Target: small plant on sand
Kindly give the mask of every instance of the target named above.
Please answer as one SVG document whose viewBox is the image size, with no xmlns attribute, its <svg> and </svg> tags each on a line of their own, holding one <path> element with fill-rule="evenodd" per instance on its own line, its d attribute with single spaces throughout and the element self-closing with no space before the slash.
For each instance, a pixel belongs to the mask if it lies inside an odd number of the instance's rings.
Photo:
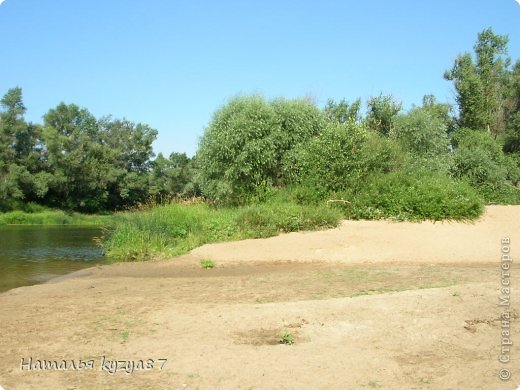
<svg viewBox="0 0 520 390">
<path fill-rule="evenodd" d="M 205 269 L 210 269 L 214 268 L 215 265 L 213 261 L 208 259 L 204 259 L 200 261 L 200 266 Z"/>
<path fill-rule="evenodd" d="M 121 343 L 123 343 L 127 342 L 129 337 L 130 333 L 129 331 L 123 331 L 125 332 L 121 332 L 120 335 L 121 339 Z"/>
<path fill-rule="evenodd" d="M 289 345 L 293 345 L 295 342 L 294 336 L 290 334 L 287 330 L 286 330 L 282 332 L 280 336 L 279 343 Z"/>
</svg>

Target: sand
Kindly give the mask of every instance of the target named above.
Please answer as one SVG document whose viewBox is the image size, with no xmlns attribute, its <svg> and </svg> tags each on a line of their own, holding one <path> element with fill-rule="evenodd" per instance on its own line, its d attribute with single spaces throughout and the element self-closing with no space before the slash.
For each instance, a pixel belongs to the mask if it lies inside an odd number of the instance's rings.
<svg viewBox="0 0 520 390">
<path fill-rule="evenodd" d="M 344 221 L 339 228 L 326 231 L 284 234 L 274 238 L 206 245 L 182 257 L 164 261 L 92 267 L 42 285 L 19 288 L 0 294 L 0 387 L 8 389 L 451 389 L 516 389 L 520 380 L 520 274 L 515 259 L 507 277 L 501 274 L 501 252 L 509 246 L 513 260 L 520 252 L 520 206 L 489 206 L 483 218 L 474 223 L 400 223 L 384 221 Z M 498 362 L 504 329 L 512 343 L 509 363 Z M 509 305 L 499 306 L 500 286 L 504 278 L 512 285 Z M 207 271 L 198 266 L 199 259 L 212 259 L 217 267 Z M 295 338 L 293 346 L 279 343 L 283 331 Z M 512 378 L 505 382 L 498 378 L 500 370 L 509 370 Z M 508 328 L 503 328 L 502 313 L 509 313 Z M 48 369 L 38 369 L 42 360 L 48 362 Z M 508 237 L 511 244 L 502 247 L 501 240 Z M 121 361 L 115 374 L 112 362 Z"/>
</svg>

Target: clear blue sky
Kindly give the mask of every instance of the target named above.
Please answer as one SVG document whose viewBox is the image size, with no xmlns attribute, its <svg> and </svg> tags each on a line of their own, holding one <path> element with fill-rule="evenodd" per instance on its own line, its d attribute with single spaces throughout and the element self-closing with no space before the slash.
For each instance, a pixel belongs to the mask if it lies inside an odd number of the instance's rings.
<svg viewBox="0 0 520 390">
<path fill-rule="evenodd" d="M 392 94 L 409 107 L 414 103 L 420 104 L 423 94 L 433 93 L 441 101 L 453 102 L 453 87 L 441 77 L 459 53 L 472 50 L 478 32 L 490 26 L 496 33 L 510 36 L 509 52 L 513 60 L 520 59 L 520 5 L 513 0 L 362 1 L 336 0 L 191 1 L 159 0 L 136 1 L 132 0 L 5 0 L 0 6 L 0 34 L 2 38 L 0 62 L 0 95 L 16 85 L 23 88 L 27 120 L 42 123 L 42 114 L 62 101 L 87 108 L 97 117 L 107 115 L 147 123 L 160 132 L 154 150 L 168 155 L 173 151 L 194 153 L 199 139 L 213 112 L 235 94 L 258 92 L 269 98 L 281 96 L 289 98 L 313 96 L 321 107 L 328 98 L 353 100 L 360 96 L 364 100 L 379 93 Z"/>
</svg>

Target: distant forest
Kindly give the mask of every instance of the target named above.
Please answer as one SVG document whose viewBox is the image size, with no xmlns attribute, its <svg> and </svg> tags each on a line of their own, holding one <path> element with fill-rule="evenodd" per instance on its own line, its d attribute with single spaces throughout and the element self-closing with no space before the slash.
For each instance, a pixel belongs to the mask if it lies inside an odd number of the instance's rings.
<svg viewBox="0 0 520 390">
<path fill-rule="evenodd" d="M 294 200 L 301 203 L 315 203 L 333 199 L 345 200 L 351 207 L 346 214 L 351 217 L 372 218 L 418 212 L 427 202 L 456 207 L 480 203 L 520 203 L 520 61 L 513 62 L 507 55 L 508 37 L 494 34 L 491 28 L 480 32 L 472 52 L 462 53 L 444 74 L 444 79 L 452 82 L 456 96 L 456 106 L 438 102 L 433 95 L 425 95 L 421 104 L 403 112 L 401 103 L 392 95 L 380 95 L 367 99 L 365 115 L 361 115 L 362 101 L 329 100 L 323 108 L 305 99 L 266 99 L 258 95 L 235 97 L 215 112 L 202 137 L 196 155 L 191 159 L 183 153 L 155 156 L 151 146 L 158 132 L 147 125 L 109 116 L 96 118 L 86 109 L 73 104 L 61 104 L 45 113 L 42 124 L 28 123 L 24 118 L 26 108 L 23 102 L 22 89 L 18 87 L 8 90 L 1 100 L 0 123 L 0 211 L 21 210 L 29 211 L 35 205 L 91 213 L 126 209 L 151 199 L 158 201 L 179 197 L 199 196 L 216 205 L 233 205 L 261 202 L 277 191 L 287 191 Z"/>
</svg>

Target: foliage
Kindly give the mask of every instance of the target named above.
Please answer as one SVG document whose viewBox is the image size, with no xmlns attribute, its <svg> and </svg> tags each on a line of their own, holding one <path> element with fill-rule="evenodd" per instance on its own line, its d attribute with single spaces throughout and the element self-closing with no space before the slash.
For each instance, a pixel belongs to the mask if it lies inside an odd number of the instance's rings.
<svg viewBox="0 0 520 390">
<path fill-rule="evenodd" d="M 396 117 L 395 122 L 395 127 L 390 135 L 399 141 L 408 150 L 415 154 L 436 156 L 448 152 L 447 128 L 442 119 L 429 110 L 424 108 L 414 108 L 406 114 Z"/>
<path fill-rule="evenodd" d="M 158 200 L 171 198 L 173 195 L 188 196 L 197 196 L 201 194 L 193 181 L 195 173 L 195 160 L 190 158 L 184 153 L 177 153 L 175 152 L 170 154 L 169 158 L 166 158 L 160 153 L 152 163 L 149 186 L 149 192 L 151 196 Z"/>
<path fill-rule="evenodd" d="M 453 81 L 457 93 L 456 98 L 459 108 L 459 126 L 480 130 L 487 130 L 496 136 L 504 131 L 507 114 L 507 84 L 510 76 L 509 71 L 510 59 L 506 57 L 508 40 L 507 36 L 496 35 L 490 27 L 478 34 L 477 42 L 474 47 L 475 61 L 470 53 L 464 53 L 457 58 L 451 70 L 446 71 L 444 75 L 445 79 Z"/>
<path fill-rule="evenodd" d="M 215 265 L 213 261 L 209 259 L 203 259 L 202 261 L 201 259 L 199 265 L 200 263 L 201 268 L 206 269 L 210 269 L 214 268 Z"/>
<path fill-rule="evenodd" d="M 109 117 L 97 119 L 85 109 L 72 104 L 68 105 L 62 103 L 45 113 L 43 126 L 26 123 L 23 118 L 25 111 L 20 87 L 8 90 L 1 102 L 3 111 L 0 112 L 0 210 L 7 210 L 19 200 L 25 202 L 36 202 L 50 207 L 87 212 L 97 212 L 132 205 L 148 196 L 148 173 L 153 152 L 151 145 L 158 133 L 145 124 L 135 124 L 126 120 L 113 120 Z"/>
<path fill-rule="evenodd" d="M 368 109 L 367 118 L 367 122 L 370 128 L 384 135 L 390 134 L 394 126 L 394 121 L 397 115 L 402 110 L 402 104 L 396 100 L 393 96 L 380 94 L 378 97 L 371 97 L 367 103 Z"/>
<path fill-rule="evenodd" d="M 325 124 L 324 118 L 319 110 L 309 102 L 298 100 L 289 101 L 280 99 L 269 102 L 257 95 L 243 97 L 236 97 L 215 113 L 200 142 L 197 154 L 197 160 L 200 168 L 198 177 L 203 194 L 217 203 L 230 204 L 246 203 L 263 191 L 270 188 L 274 184 L 283 184 L 282 159 L 285 154 L 311 136 L 317 134 Z"/>
<path fill-rule="evenodd" d="M 285 164 L 287 175 L 294 184 L 308 188 L 305 192 L 317 194 L 318 199 L 323 198 L 330 193 L 344 190 L 348 188 L 357 189 L 368 175 L 374 172 L 388 172 L 398 166 L 401 153 L 400 149 L 396 143 L 369 130 L 364 126 L 353 122 L 349 122 L 343 125 L 330 123 L 322 133 L 297 147 L 287 157 Z"/>
<path fill-rule="evenodd" d="M 296 342 L 295 341 L 294 337 L 289 331 L 285 330 L 280 335 L 279 341 L 281 344 L 292 345 Z"/>
<path fill-rule="evenodd" d="M 66 212 L 59 210 L 53 210 L 49 209 L 43 210 L 38 207 L 35 207 L 39 210 L 35 212 L 28 212 L 17 210 L 4 213 L 0 213 L 0 225 L 11 224 L 38 225 L 110 225 L 112 221 L 112 216 L 91 215 L 87 215 L 74 212 Z"/>
<path fill-rule="evenodd" d="M 370 219 L 391 218 L 399 220 L 438 220 L 449 219 L 456 220 L 475 219 L 483 212 L 483 202 L 474 190 L 464 182 L 453 180 L 443 175 L 427 170 L 417 170 L 413 171 L 403 170 L 386 174 L 378 173 L 374 174 L 367 178 L 363 187 L 357 194 L 347 191 L 341 195 L 352 202 L 345 209 L 345 215 L 350 218 L 357 219 Z"/>
<path fill-rule="evenodd" d="M 518 166 L 514 164 L 514 159 L 503 154 L 501 145 L 485 132 L 480 132 L 463 128 L 454 133 L 452 142 L 456 149 L 453 158 L 453 165 L 451 171 L 452 176 L 456 178 L 465 179 L 483 196 L 486 201 L 504 203 L 520 203 L 520 198 L 516 193 L 520 192 L 514 188 L 519 179 Z"/>
<path fill-rule="evenodd" d="M 292 204 L 286 199 L 281 197 L 262 204 L 242 207 L 226 208 L 215 208 L 205 204 L 188 204 L 174 203 L 166 205 L 154 205 L 130 212 L 118 213 L 114 218 L 114 225 L 105 232 L 103 245 L 109 257 L 118 261 L 139 260 L 183 254 L 196 247 L 207 243 L 249 238 L 265 237 L 275 235 L 282 231 L 295 231 L 337 226 L 342 214 L 337 210 L 324 207 L 303 206 Z"/>
<path fill-rule="evenodd" d="M 359 99 L 355 100 L 351 105 L 344 99 L 337 103 L 333 99 L 329 99 L 324 109 L 324 112 L 328 119 L 342 124 L 346 123 L 350 121 L 359 122 L 361 118 L 360 116 L 361 100 Z"/>
</svg>

